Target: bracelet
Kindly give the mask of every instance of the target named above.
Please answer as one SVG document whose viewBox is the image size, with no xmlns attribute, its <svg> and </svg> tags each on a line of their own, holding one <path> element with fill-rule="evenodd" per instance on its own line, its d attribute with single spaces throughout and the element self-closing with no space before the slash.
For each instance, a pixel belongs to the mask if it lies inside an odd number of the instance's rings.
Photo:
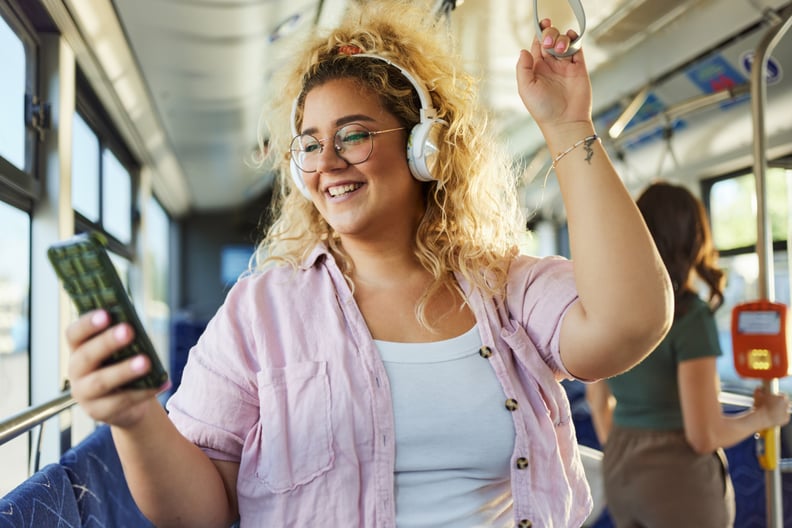
<svg viewBox="0 0 792 528">
<path fill-rule="evenodd" d="M 588 163 L 593 155 L 593 151 L 590 146 L 596 141 L 601 141 L 601 139 L 596 133 L 586 137 L 578 141 L 555 157 L 545 173 L 543 180 L 542 190 L 542 194 L 540 198 L 540 204 L 544 196 L 544 190 L 546 186 L 549 174 L 553 171 L 560 160 L 579 146 L 583 145 L 587 152 L 585 159 Z"/>
<path fill-rule="evenodd" d="M 601 139 L 596 133 L 586 137 L 578 141 L 556 156 L 553 160 L 551 165 L 551 169 L 555 169 L 559 161 L 565 157 L 568 154 L 581 145 L 585 145 L 585 149 L 587 150 L 586 161 L 590 160 L 593 153 L 590 148 L 591 144 L 595 141 L 601 141 Z"/>
</svg>

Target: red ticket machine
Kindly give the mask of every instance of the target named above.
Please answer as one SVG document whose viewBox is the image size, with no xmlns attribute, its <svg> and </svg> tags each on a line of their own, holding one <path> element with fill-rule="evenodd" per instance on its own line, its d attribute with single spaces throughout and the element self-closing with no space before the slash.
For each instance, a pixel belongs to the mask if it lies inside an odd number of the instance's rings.
<svg viewBox="0 0 792 528">
<path fill-rule="evenodd" d="M 734 363 L 736 370 L 741 377 L 769 380 L 788 376 L 790 372 L 787 314 L 787 308 L 784 304 L 767 301 L 755 301 L 734 306 L 731 323 Z M 769 431 L 763 431 L 757 434 L 758 459 L 761 466 L 767 470 L 775 469 L 778 458 L 778 447 Z"/>
<path fill-rule="evenodd" d="M 782 378 L 788 376 L 790 363 L 788 354 L 787 307 L 783 304 L 767 301 L 754 301 L 735 306 L 732 313 L 732 338 L 735 369 L 739 375 L 747 378 L 766 379 Z"/>
</svg>

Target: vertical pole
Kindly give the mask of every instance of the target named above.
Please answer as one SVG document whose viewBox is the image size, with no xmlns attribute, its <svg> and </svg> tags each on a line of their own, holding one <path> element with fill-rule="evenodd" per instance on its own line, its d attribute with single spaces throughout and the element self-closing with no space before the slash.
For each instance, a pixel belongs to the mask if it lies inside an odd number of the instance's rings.
<svg viewBox="0 0 792 528">
<path fill-rule="evenodd" d="M 770 29 L 758 45 L 753 61 L 751 73 L 751 99 L 754 128 L 754 170 L 757 198 L 757 242 L 759 298 L 774 301 L 773 261 L 772 256 L 772 236 L 767 208 L 767 197 L 766 178 L 767 166 L 764 121 L 766 106 L 766 86 L 767 58 L 792 23 L 792 6 L 784 10 L 781 17 L 774 21 Z M 780 452 L 780 427 L 763 432 L 766 450 L 775 456 L 765 472 L 766 514 L 768 528 L 783 528 L 781 474 L 779 462 Z M 777 393 L 779 388 L 778 379 L 764 380 L 764 387 L 768 392 Z"/>
</svg>

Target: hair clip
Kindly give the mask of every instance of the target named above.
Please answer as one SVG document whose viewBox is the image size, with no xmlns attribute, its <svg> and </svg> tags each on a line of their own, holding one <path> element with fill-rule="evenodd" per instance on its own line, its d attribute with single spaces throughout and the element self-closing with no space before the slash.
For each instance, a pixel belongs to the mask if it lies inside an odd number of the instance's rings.
<svg viewBox="0 0 792 528">
<path fill-rule="evenodd" d="M 363 53 L 363 50 L 359 47 L 355 45 L 342 45 L 337 48 L 339 54 L 341 54 L 349 56 L 358 54 Z"/>
</svg>

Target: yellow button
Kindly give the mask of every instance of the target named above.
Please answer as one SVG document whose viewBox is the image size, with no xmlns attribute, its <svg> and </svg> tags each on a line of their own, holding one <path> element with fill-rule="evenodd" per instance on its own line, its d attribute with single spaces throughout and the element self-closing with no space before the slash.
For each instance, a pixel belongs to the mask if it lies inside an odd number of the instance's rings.
<svg viewBox="0 0 792 528">
<path fill-rule="evenodd" d="M 516 460 L 516 467 L 521 470 L 525 469 L 527 468 L 529 464 L 528 459 L 524 457 L 521 457 Z"/>
<path fill-rule="evenodd" d="M 486 359 L 490 358 L 493 354 L 492 350 L 488 347 L 486 346 L 482 346 L 484 347 L 481 347 L 479 352 L 481 356 L 482 357 Z"/>
<path fill-rule="evenodd" d="M 513 412 L 513 411 L 517 410 L 518 406 L 518 402 L 514 399 L 510 398 L 506 400 L 505 405 L 506 409 Z"/>
<path fill-rule="evenodd" d="M 521 528 L 530 528 L 533 526 L 531 521 L 530 521 L 526 519 L 522 519 L 524 520 L 520 520 L 518 526 Z"/>
</svg>

